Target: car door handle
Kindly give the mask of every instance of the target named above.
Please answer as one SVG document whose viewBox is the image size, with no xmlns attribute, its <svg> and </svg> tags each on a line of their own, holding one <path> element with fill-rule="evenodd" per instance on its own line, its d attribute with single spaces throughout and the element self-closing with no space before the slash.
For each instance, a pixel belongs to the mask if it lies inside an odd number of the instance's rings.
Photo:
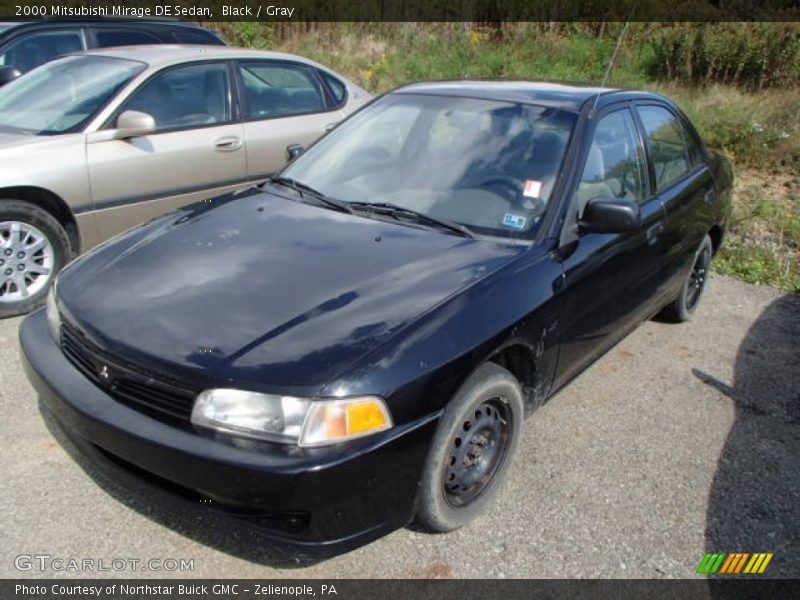
<svg viewBox="0 0 800 600">
<path fill-rule="evenodd" d="M 325 132 L 329 132 L 338 126 L 339 122 L 333 122 L 326 125 L 325 124 L 324 130 Z"/>
<path fill-rule="evenodd" d="M 660 221 L 650 226 L 646 231 L 646 238 L 649 245 L 655 244 L 665 229 L 664 222 Z"/>
<path fill-rule="evenodd" d="M 242 146 L 242 142 L 240 138 L 235 136 L 226 136 L 216 139 L 213 143 L 214 148 L 218 151 L 223 152 L 228 152 L 238 150 Z"/>
</svg>

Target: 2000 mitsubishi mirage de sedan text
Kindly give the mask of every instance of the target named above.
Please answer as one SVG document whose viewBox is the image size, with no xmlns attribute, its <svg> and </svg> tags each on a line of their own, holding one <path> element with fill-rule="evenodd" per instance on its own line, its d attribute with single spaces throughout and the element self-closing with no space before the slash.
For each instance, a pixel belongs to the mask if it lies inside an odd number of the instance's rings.
<svg viewBox="0 0 800 600">
<path fill-rule="evenodd" d="M 24 320 L 20 334 L 28 375 L 50 413 L 79 448 L 113 473 L 155 483 L 258 523 L 274 538 L 307 547 L 341 548 L 367 541 L 413 520 L 436 532 L 459 528 L 489 506 L 517 451 L 524 418 L 641 322 L 660 312 L 677 321 L 689 320 L 701 300 L 712 255 L 720 246 L 729 216 L 732 173 L 728 161 L 704 147 L 694 128 L 670 100 L 650 93 L 549 84 L 460 82 L 411 85 L 387 94 L 349 118 L 262 186 L 189 207 L 131 230 L 75 261 L 60 274 L 46 307 Z"/>
<path fill-rule="evenodd" d="M 286 165 L 288 146 L 310 144 L 329 128 L 369 100 L 371 95 L 341 76 L 306 59 L 290 55 L 215 46 L 160 45 L 100 50 L 70 56 L 48 63 L 0 89 L 0 317 L 24 313 L 43 303 L 54 275 L 76 254 L 123 230 L 188 203 L 255 184 Z"/>
</svg>

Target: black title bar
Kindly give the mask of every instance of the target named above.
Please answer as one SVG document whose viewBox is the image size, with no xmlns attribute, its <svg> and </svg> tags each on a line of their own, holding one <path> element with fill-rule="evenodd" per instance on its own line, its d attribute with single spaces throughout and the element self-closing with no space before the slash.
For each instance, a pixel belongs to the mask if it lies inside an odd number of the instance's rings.
<svg viewBox="0 0 800 600">
<path fill-rule="evenodd" d="M 209 21 L 329 21 L 358 21 L 367 22 L 390 21 L 458 21 L 481 22 L 536 21 L 591 21 L 596 22 L 651 21 L 673 22 L 690 21 L 798 21 L 800 6 L 799 0 L 677 0 L 670 2 L 662 0 L 599 0 L 592 2 L 581 0 L 225 0 L 0 0 L 0 17 L 4 19 L 59 18 L 172 18 Z"/>
<path fill-rule="evenodd" d="M 0 597 L 4 600 L 145 600 L 265 600 L 384 600 L 420 598 L 435 598 L 439 600 L 515 600 L 575 598 L 591 598 L 595 600 L 644 600 L 648 599 L 673 600 L 786 598 L 795 597 L 796 581 L 743 578 L 726 579 L 660 580 L 404 580 L 177 580 L 102 580 L 80 579 L 45 580 L 0 580 Z"/>
</svg>

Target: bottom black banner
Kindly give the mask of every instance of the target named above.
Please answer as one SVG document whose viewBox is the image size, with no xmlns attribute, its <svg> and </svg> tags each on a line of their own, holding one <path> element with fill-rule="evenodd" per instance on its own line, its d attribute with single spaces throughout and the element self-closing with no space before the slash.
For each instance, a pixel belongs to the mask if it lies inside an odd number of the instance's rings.
<svg viewBox="0 0 800 600">
<path fill-rule="evenodd" d="M 128 580 L 53 579 L 49 580 L 0 580 L 0 598 L 36 600 L 80 600 L 91 599 L 114 600 L 164 599 L 199 600 L 257 600 L 267 598 L 272 600 L 287 599 L 381 600 L 429 597 L 438 600 L 494 600 L 582 598 L 623 600 L 651 598 L 685 600 L 727 598 L 797 598 L 797 582 L 782 580 L 732 579 L 662 580 L 339 580 L 169 580 Z"/>
</svg>

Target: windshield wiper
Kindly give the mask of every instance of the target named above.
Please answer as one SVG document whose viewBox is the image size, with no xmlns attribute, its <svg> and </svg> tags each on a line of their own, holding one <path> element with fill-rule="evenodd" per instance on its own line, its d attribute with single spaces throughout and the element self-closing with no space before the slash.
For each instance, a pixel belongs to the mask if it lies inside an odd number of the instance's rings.
<svg viewBox="0 0 800 600">
<path fill-rule="evenodd" d="M 390 215 L 396 218 L 401 217 L 423 224 L 431 225 L 441 229 L 449 231 L 465 237 L 474 238 L 474 234 L 468 227 L 452 221 L 428 215 L 418 211 L 390 203 L 381 202 L 377 203 L 363 202 L 349 202 L 349 205 L 354 208 L 376 213 Z"/>
<path fill-rule="evenodd" d="M 308 185 L 292 178 L 279 176 L 270 178 L 271 182 L 288 187 L 296 191 L 302 199 L 305 199 L 305 194 L 307 193 L 331 208 L 346 213 L 352 214 L 353 210 L 346 204 L 342 202 L 329 197 Z"/>
</svg>

